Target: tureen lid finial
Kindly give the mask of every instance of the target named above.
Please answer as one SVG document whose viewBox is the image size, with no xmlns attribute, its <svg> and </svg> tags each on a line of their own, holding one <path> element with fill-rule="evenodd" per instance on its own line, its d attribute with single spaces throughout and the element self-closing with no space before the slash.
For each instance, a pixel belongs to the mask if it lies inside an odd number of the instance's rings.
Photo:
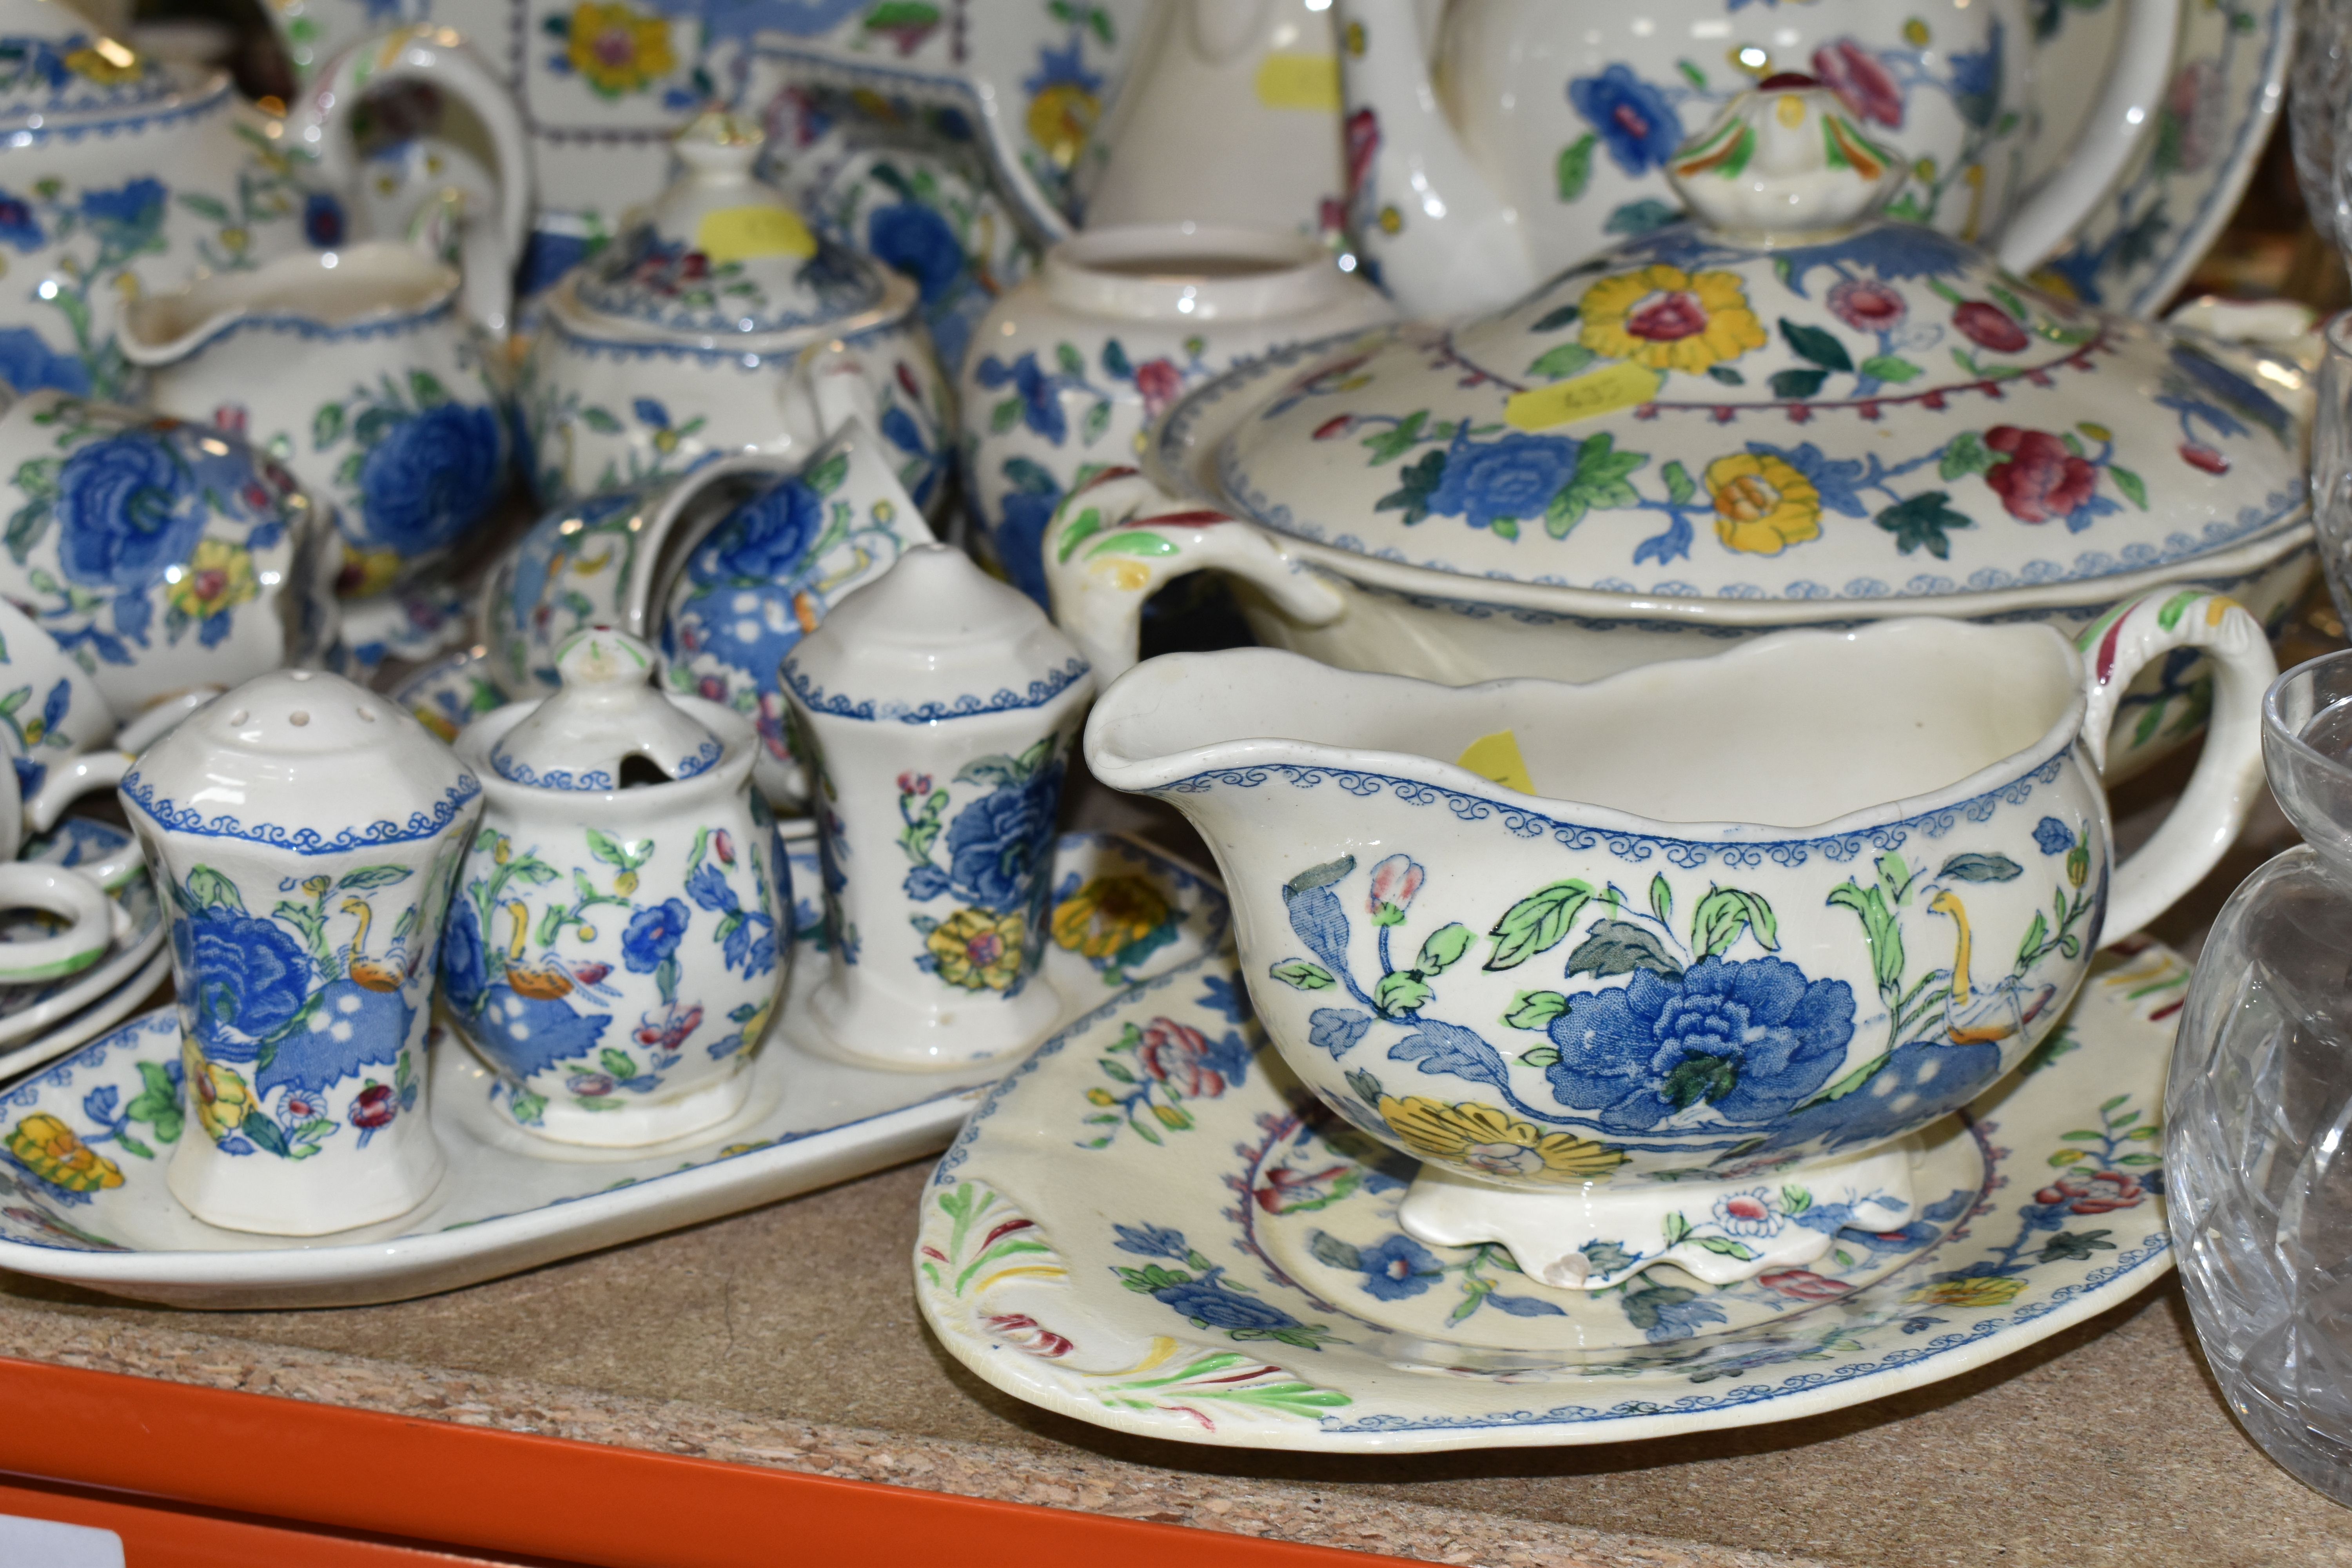
<svg viewBox="0 0 2352 1568">
<path fill-rule="evenodd" d="M 1875 214 L 1901 185 L 1906 171 L 1902 154 L 1867 137 L 1834 92 L 1811 77 L 1786 72 L 1768 78 L 1754 89 L 1738 95 L 1706 130 L 1684 144 L 1665 165 L 1669 182 L 1701 223 L 1717 229 L 1765 237 L 1809 235 L 1850 226 Z"/>
<path fill-rule="evenodd" d="M 669 780 L 681 780 L 707 771 L 719 760 L 724 745 L 709 729 L 647 684 L 656 664 L 651 648 L 635 637 L 607 627 L 589 627 L 576 633 L 558 647 L 554 660 L 563 686 L 502 736 L 491 755 L 491 770 L 511 784 L 571 791 L 609 791 L 622 787 L 622 764 L 628 757 L 641 757 Z"/>
</svg>

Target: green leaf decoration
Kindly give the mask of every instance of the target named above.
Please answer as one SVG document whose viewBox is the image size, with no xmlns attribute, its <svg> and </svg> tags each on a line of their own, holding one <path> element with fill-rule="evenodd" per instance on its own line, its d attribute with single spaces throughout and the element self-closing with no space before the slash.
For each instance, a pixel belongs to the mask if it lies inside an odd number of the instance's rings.
<svg viewBox="0 0 2352 1568">
<path fill-rule="evenodd" d="M 1709 368 L 1706 373 L 1709 378 L 1722 384 L 1732 386 L 1742 386 L 1746 384 L 1744 374 L 1735 368 L 1727 365 L 1717 364 Z"/>
<path fill-rule="evenodd" d="M 1360 1250 L 1353 1245 L 1318 1229 L 1310 1234 L 1309 1250 L 1315 1258 L 1331 1267 L 1346 1271 L 1360 1272 L 1363 1268 Z"/>
<path fill-rule="evenodd" d="M 1383 1096 L 1382 1088 L 1374 1076 L 1360 1068 L 1348 1071 L 1344 1076 L 1351 1089 L 1369 1106 L 1377 1106 Z"/>
<path fill-rule="evenodd" d="M 1528 367 L 1528 374 L 1556 381 L 1574 375 L 1590 366 L 1597 356 L 1580 342 L 1570 341 L 1556 345 L 1536 358 Z"/>
<path fill-rule="evenodd" d="M 1548 312 L 1532 324 L 1529 331 L 1535 333 L 1545 333 L 1559 331 L 1577 322 L 1580 315 L 1580 304 L 1570 303 L 1557 308 Z"/>
<path fill-rule="evenodd" d="M 1395 459 L 1419 443 L 1428 417 L 1427 410 L 1415 410 L 1389 428 L 1364 438 L 1361 443 L 1371 454 L 1371 466 L 1378 466 Z"/>
<path fill-rule="evenodd" d="M 1974 882 L 2002 882 L 2013 879 L 2021 874 L 2022 867 L 2003 855 L 1970 852 L 1956 855 L 1947 860 L 1937 873 L 1939 877 Z"/>
<path fill-rule="evenodd" d="M 619 434 L 623 427 L 621 422 L 608 411 L 599 406 L 586 405 L 581 408 L 581 417 L 593 432 L 604 435 Z M 1014 402 L 1017 415 L 1017 398 Z"/>
<path fill-rule="evenodd" d="M 1021 419 L 1023 409 L 1022 400 L 1017 395 L 999 401 L 992 407 L 990 415 L 990 427 L 992 434 L 1003 434 L 1012 429 Z"/>
<path fill-rule="evenodd" d="M 1416 524 L 1430 516 L 1428 502 L 1443 479 L 1446 460 L 1446 450 L 1441 447 L 1424 454 L 1400 472 L 1400 487 L 1376 501 L 1374 510 L 1402 510 L 1404 524 Z"/>
<path fill-rule="evenodd" d="M 1407 970 L 1393 973 L 1383 977 L 1374 990 L 1374 1003 L 1382 1012 L 1391 1015 L 1416 1011 L 1430 1001 L 1433 993 L 1418 971 Z"/>
<path fill-rule="evenodd" d="M 1946 445 L 1939 465 L 1939 475 L 1947 483 L 1967 476 L 1987 473 L 2002 459 L 1985 446 L 1979 433 L 1971 431 L 1961 433 Z"/>
<path fill-rule="evenodd" d="M 237 1130 L 257 1147 L 281 1158 L 289 1156 L 289 1146 L 279 1126 L 265 1113 L 257 1108 L 248 1110 Z"/>
<path fill-rule="evenodd" d="M 1649 900 L 1653 914 L 1663 923 L 1670 923 L 1674 903 L 1672 891 L 1663 874 L 1654 874 L 1649 891 Z"/>
<path fill-rule="evenodd" d="M 1106 374 L 1118 380 L 1131 380 L 1135 374 L 1131 360 L 1118 339 L 1113 337 L 1106 340 L 1099 355 L 1101 364 Z"/>
<path fill-rule="evenodd" d="M 1864 923 L 1865 940 L 1873 957 L 1874 978 L 1882 993 L 1899 984 L 1906 965 L 1902 934 L 1880 889 L 1862 888 L 1851 879 L 1832 891 L 1825 900 L 1829 905 L 1852 910 Z"/>
<path fill-rule="evenodd" d="M 1416 960 L 1415 968 L 1425 976 L 1440 973 L 1462 958 L 1475 940 L 1475 933 L 1468 927 L 1458 922 L 1451 922 L 1433 932 L 1423 942 Z"/>
<path fill-rule="evenodd" d="M 2118 489 L 2141 510 L 2147 510 L 2147 501 L 2145 483 L 2137 472 L 2111 463 L 2106 470 Z"/>
<path fill-rule="evenodd" d="M 636 1076 L 636 1066 L 632 1058 L 618 1049 L 607 1047 L 602 1049 L 599 1056 L 599 1064 L 603 1071 L 617 1079 L 625 1079 Z"/>
<path fill-rule="evenodd" d="M 1906 384 L 1924 374 L 1922 367 L 1898 356 L 1880 354 L 1868 357 L 1859 365 L 1860 373 L 1884 382 L 1898 384 Z"/>
<path fill-rule="evenodd" d="M 1696 492 L 1696 484 L 1680 460 L 1672 460 L 1661 469 L 1661 477 L 1667 488 L 1670 500 L 1676 505 L 1687 505 L 1694 500 Z"/>
<path fill-rule="evenodd" d="M 2031 962 L 2031 957 L 2038 952 L 2047 935 L 2048 927 L 2044 915 L 2038 910 L 2021 941 L 2018 952 L 2018 962 L 2021 964 Z"/>
<path fill-rule="evenodd" d="M 341 403 L 331 403 L 322 405 L 315 412 L 313 421 L 313 447 L 322 449 L 334 444 L 343 434 L 345 424 L 345 412 Z"/>
<path fill-rule="evenodd" d="M 1297 875 L 1284 885 L 1283 895 L 1286 904 L 1307 892 L 1330 886 L 1342 879 L 1355 869 L 1356 862 L 1354 856 L 1344 856 L 1335 860 L 1320 864 Z"/>
<path fill-rule="evenodd" d="M 1081 443 L 1091 447 L 1107 430 L 1111 416 L 1111 405 L 1107 401 L 1096 403 L 1080 420 Z"/>
<path fill-rule="evenodd" d="M 1528 1030 L 1546 1029 L 1552 1020 L 1565 1014 L 1569 1008 L 1569 998 L 1561 993 L 1551 991 L 1528 991 L 1517 994 L 1511 1006 L 1503 1016 L 1503 1022 L 1510 1027 Z"/>
<path fill-rule="evenodd" d="M 1576 472 L 1553 500 L 1546 514 L 1546 529 L 1555 539 L 1564 538 L 1589 510 L 1639 506 L 1640 495 L 1628 481 L 1628 477 L 1649 461 L 1646 454 L 1616 452 L 1612 437 L 1603 432 L 1588 438 L 1578 449 Z"/>
<path fill-rule="evenodd" d="M 1697 1246 L 1711 1253 L 1743 1261 L 1754 1258 L 1758 1254 L 1743 1244 L 1726 1237 L 1702 1237 L 1694 1238 Z"/>
<path fill-rule="evenodd" d="M 1596 133 L 1590 132 L 1563 148 L 1557 159 L 1555 171 L 1558 197 L 1561 202 L 1574 202 L 1580 198 L 1589 184 L 1593 157 L 1599 140 Z"/>
<path fill-rule="evenodd" d="M 1696 88 L 1703 91 L 1707 89 L 1709 83 L 1705 72 L 1690 59 L 1686 58 L 1676 60 L 1677 70 Z M 1599 1245 L 1614 1245 L 1611 1244 L 1594 1244 Z"/>
<path fill-rule="evenodd" d="M 1574 920 L 1592 897 L 1592 889 L 1583 881 L 1574 879 L 1552 883 L 1512 904 L 1488 933 L 1496 947 L 1483 967 L 1489 972 L 1511 969 L 1559 944 L 1569 934 Z"/>
<path fill-rule="evenodd" d="M 1769 386 L 1775 398 L 1784 401 L 1801 402 L 1813 397 L 1826 382 L 1828 372 L 1818 369 L 1790 369 L 1775 373 L 1769 379 Z"/>
<path fill-rule="evenodd" d="M 1318 991 L 1331 988 L 1336 983 L 1331 974 L 1318 965 L 1302 959 L 1293 959 L 1275 963 L 1269 971 L 1273 978 L 1303 991 Z"/>
<path fill-rule="evenodd" d="M 1084 379 L 1086 373 L 1086 365 L 1082 355 L 1073 344 L 1065 342 L 1056 345 L 1055 357 L 1058 367 L 1065 374 L 1075 378 Z"/>
<path fill-rule="evenodd" d="M 1864 1063 L 1836 1080 L 1812 1098 L 1796 1108 L 1799 1112 L 1814 1105 L 1825 1104 L 1843 1099 L 1860 1089 L 1892 1061 L 1892 1054 L 1888 1053 Z"/>
<path fill-rule="evenodd" d="M 412 369 L 408 375 L 411 395 L 421 408 L 428 408 L 451 401 L 445 385 L 429 372 L 420 369 Z"/>
<path fill-rule="evenodd" d="M 1539 1068 L 1545 1068 L 1559 1060 L 1559 1053 L 1556 1047 L 1547 1045 L 1535 1047 L 1522 1054 L 1517 1059 L 1525 1065 Z"/>
<path fill-rule="evenodd" d="M 1565 972 L 1570 975 L 1586 973 L 1602 978 L 1645 969 L 1666 978 L 1679 977 L 1684 972 L 1655 935 L 1644 927 L 1625 921 L 1602 920 L 1594 923 L 1585 941 L 1570 952 Z"/>
<path fill-rule="evenodd" d="M 224 907 L 234 909 L 239 915 L 247 912 L 235 881 L 213 868 L 200 864 L 192 868 L 186 880 L 187 896 L 198 910 Z"/>
<path fill-rule="evenodd" d="M 394 885 L 408 879 L 414 873 L 411 868 L 386 865 L 359 868 L 344 875 L 336 884 L 340 889 L 371 889 Z"/>
<path fill-rule="evenodd" d="M 1847 350 L 1834 335 L 1822 329 L 1796 322 L 1783 316 L 1779 323 L 1781 333 L 1792 352 L 1811 363 L 1831 372 L 1851 372 L 1855 368 Z"/>
<path fill-rule="evenodd" d="M 1665 1244 L 1669 1247 L 1677 1245 L 1688 1237 L 1691 1228 L 1689 1223 L 1679 1211 L 1669 1213 L 1664 1219 L 1663 1227 Z"/>
<path fill-rule="evenodd" d="M 1950 548 L 1947 531 L 1973 527 L 1972 520 L 1949 507 L 1949 496 L 1946 491 L 1935 490 L 1915 495 L 1881 511 L 1875 520 L 1877 526 L 1894 535 L 1900 553 L 1908 554 L 1923 547 L 1938 560 L 1948 560 Z"/>
<path fill-rule="evenodd" d="M 1759 943 L 1769 951 L 1777 949 L 1777 925 L 1769 905 L 1760 897 L 1738 889 L 1716 889 L 1701 901 L 1694 914 L 1692 945 L 1702 957 L 1717 956 L 1733 945 L 1743 930 L 1753 929 Z"/>
</svg>

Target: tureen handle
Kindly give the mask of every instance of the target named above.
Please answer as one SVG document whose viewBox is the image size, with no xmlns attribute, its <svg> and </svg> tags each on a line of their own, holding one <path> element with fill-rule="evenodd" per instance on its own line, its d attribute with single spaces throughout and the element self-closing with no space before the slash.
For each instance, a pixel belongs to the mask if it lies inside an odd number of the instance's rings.
<svg viewBox="0 0 2352 1568">
<path fill-rule="evenodd" d="M 293 116 L 293 136 L 317 157 L 321 176 L 336 190 L 349 192 L 357 185 L 358 158 L 352 117 L 370 91 L 396 80 L 413 80 L 451 94 L 470 109 L 488 136 L 496 160 L 499 195 L 497 233 L 500 244 L 502 294 L 510 299 L 510 276 L 520 261 L 530 229 L 533 202 L 529 142 L 517 107 L 508 88 L 454 29 L 428 22 L 364 38 L 341 53 L 321 71 Z M 505 310 L 494 328 L 506 330 Z"/>
<path fill-rule="evenodd" d="M 1079 646 L 1103 686 L 1138 663 L 1142 610 L 1153 591 L 1175 577 L 1209 568 L 1229 572 L 1260 589 L 1297 622 L 1312 626 L 1326 626 L 1344 614 L 1348 602 L 1339 588 L 1287 555 L 1262 530 L 1218 511 L 1186 507 L 1133 468 L 1115 468 L 1072 491 L 1059 505 L 1041 542 L 1055 620 Z"/>
<path fill-rule="evenodd" d="M 2264 782 L 2261 748 L 2261 710 L 2265 692 L 2279 671 L 2262 625 L 2232 598 L 2201 589 L 2184 587 L 2156 591 L 2116 608 L 2093 624 L 2078 639 L 2088 704 L 2080 738 L 2093 767 L 2104 770 L 2109 732 L 2128 686 L 2143 667 L 2179 647 L 2200 648 L 2210 656 L 2214 670 L 2213 711 L 2200 760 L 2186 790 L 2154 836 L 2114 869 L 2100 943 L 2105 946 L 2143 929 L 2205 877 L 2235 841 Z"/>
</svg>

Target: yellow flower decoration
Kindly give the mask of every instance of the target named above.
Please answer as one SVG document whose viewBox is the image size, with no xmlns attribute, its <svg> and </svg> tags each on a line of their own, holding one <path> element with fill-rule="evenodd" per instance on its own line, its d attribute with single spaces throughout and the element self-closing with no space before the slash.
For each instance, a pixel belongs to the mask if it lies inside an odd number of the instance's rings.
<svg viewBox="0 0 2352 1568">
<path fill-rule="evenodd" d="M 1813 483 L 1790 464 L 1776 457 L 1742 453 L 1717 458 L 1706 470 L 1705 480 L 1717 514 L 1717 531 L 1723 544 L 1734 551 L 1769 555 L 1820 537 L 1821 497 Z"/>
<path fill-rule="evenodd" d="M 567 58 L 571 65 L 593 91 L 610 100 L 643 89 L 677 68 L 666 17 L 640 14 L 625 4 L 585 0 L 574 9 L 569 23 Z"/>
<path fill-rule="evenodd" d="M 1075 165 L 1097 122 L 1100 109 L 1099 98 L 1076 82 L 1063 81 L 1047 86 L 1032 99 L 1026 115 L 1026 129 L 1031 139 L 1058 168 L 1067 170 Z"/>
<path fill-rule="evenodd" d="M 257 587 L 250 552 L 246 548 L 215 538 L 200 541 L 176 579 L 169 581 L 167 597 L 172 605 L 193 619 L 201 620 L 256 597 Z"/>
<path fill-rule="evenodd" d="M 1139 877 L 1111 877 L 1094 879 L 1056 907 L 1051 920 L 1051 932 L 1058 946 L 1093 959 L 1109 958 L 1151 935 L 1170 918 L 1167 900 L 1150 882 Z"/>
<path fill-rule="evenodd" d="M 1905 1297 L 1907 1302 L 1960 1308 L 1986 1308 L 2008 1305 L 2025 1290 L 2027 1282 L 2021 1278 L 1973 1277 L 1939 1281 L 1916 1288 Z"/>
<path fill-rule="evenodd" d="M 68 69 L 99 85 L 111 87 L 139 80 L 145 72 L 145 62 L 127 47 L 110 38 L 101 38 L 93 46 L 67 52 L 63 62 Z"/>
<path fill-rule="evenodd" d="M 1504 1111 L 1471 1101 L 1454 1105 L 1421 1097 L 1382 1097 L 1378 1108 L 1390 1127 L 1411 1150 L 1430 1159 L 1467 1167 L 1500 1178 L 1561 1184 L 1605 1179 L 1630 1156 L 1613 1146 L 1515 1121 Z"/>
<path fill-rule="evenodd" d="M 247 1112 L 254 1108 L 255 1100 L 247 1083 L 233 1068 L 208 1062 L 191 1041 L 184 1041 L 183 1049 L 186 1080 L 191 1089 L 189 1099 L 198 1122 L 215 1142 L 238 1132 Z"/>
<path fill-rule="evenodd" d="M 937 961 L 938 973 L 950 983 L 971 989 L 1008 990 L 1021 974 L 1025 921 L 1019 912 L 999 916 L 976 909 L 965 909 L 944 921 L 929 934 L 925 943 Z"/>
<path fill-rule="evenodd" d="M 1749 308 L 1738 276 L 1723 270 L 1689 273 L 1664 263 L 1606 278 L 1591 285 L 1580 300 L 1580 344 L 1600 356 L 1640 363 L 1655 370 L 1696 374 L 1767 344 L 1768 335 Z"/>
<path fill-rule="evenodd" d="M 40 1178 L 73 1193 L 82 1193 L 123 1185 L 121 1170 L 89 1148 L 60 1119 L 47 1113 L 37 1113 L 19 1122 L 5 1143 L 10 1153 Z"/>
<path fill-rule="evenodd" d="M 339 574 L 336 586 L 339 596 L 349 598 L 373 597 L 389 588 L 404 564 L 403 557 L 394 549 L 366 550 L 346 544 L 343 564 Z"/>
</svg>

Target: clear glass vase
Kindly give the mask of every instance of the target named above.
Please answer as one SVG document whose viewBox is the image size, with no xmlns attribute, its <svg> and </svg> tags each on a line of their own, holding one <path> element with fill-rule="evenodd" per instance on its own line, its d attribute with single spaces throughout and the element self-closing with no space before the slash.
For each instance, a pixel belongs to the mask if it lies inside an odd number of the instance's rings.
<svg viewBox="0 0 2352 1568">
<path fill-rule="evenodd" d="M 2205 1354 L 2233 1410 L 2254 1438 L 2288 1471 L 2337 1501 L 2352 1505 L 2352 652 L 2339 652 L 2295 668 L 2271 687 L 2264 710 L 2265 764 L 2273 794 L 2307 842 L 2265 864 L 2237 889 L 2221 913 L 2201 955 L 2182 1014 L 2167 1097 L 2167 1195 L 2179 1267 Z"/>
</svg>

